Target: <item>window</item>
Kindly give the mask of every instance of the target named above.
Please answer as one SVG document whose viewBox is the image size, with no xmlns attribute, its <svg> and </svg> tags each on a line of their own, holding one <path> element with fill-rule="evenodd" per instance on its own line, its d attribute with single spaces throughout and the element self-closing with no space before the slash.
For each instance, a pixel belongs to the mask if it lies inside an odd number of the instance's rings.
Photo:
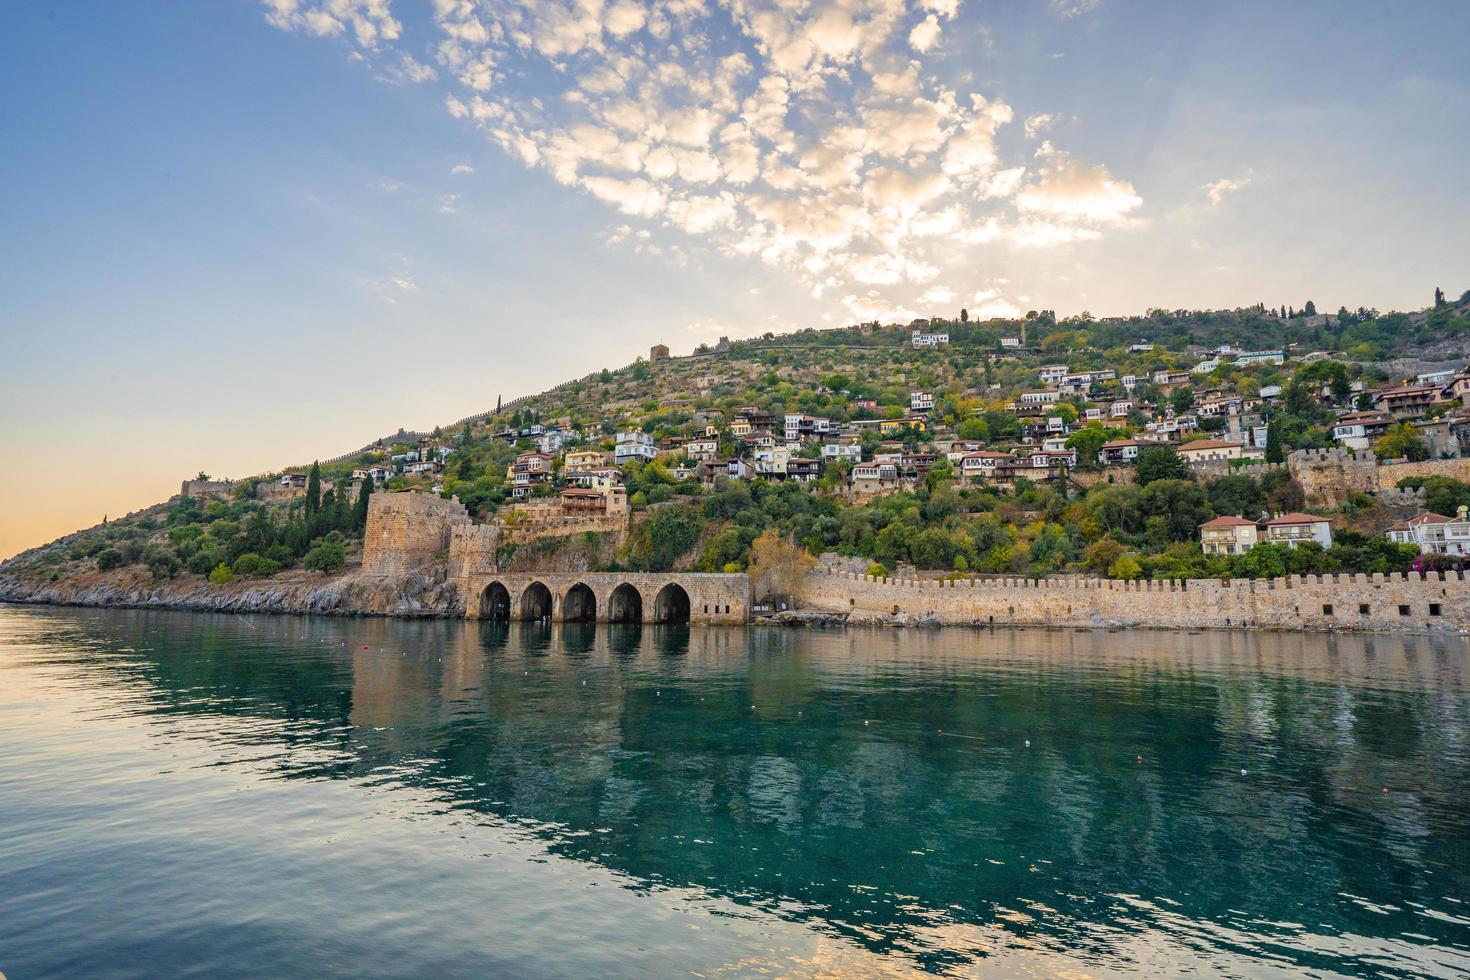
<svg viewBox="0 0 1470 980">
<path fill-rule="evenodd" d="M 1323 604 L 1322 609 L 1323 615 L 1328 616 L 1333 615 L 1334 607 L 1332 604 Z"/>
<path fill-rule="evenodd" d="M 1441 604 L 1437 603 L 1430 603 L 1428 607 L 1429 615 L 1433 617 L 1441 616 Z"/>
<path fill-rule="evenodd" d="M 1366 616 L 1370 614 L 1370 605 L 1367 603 L 1360 603 L 1358 606 L 1358 613 L 1361 615 Z"/>
<path fill-rule="evenodd" d="M 1406 604 L 1402 604 L 1398 606 L 1398 612 L 1400 616 L 1406 616 L 1410 615 L 1410 606 Z"/>
</svg>

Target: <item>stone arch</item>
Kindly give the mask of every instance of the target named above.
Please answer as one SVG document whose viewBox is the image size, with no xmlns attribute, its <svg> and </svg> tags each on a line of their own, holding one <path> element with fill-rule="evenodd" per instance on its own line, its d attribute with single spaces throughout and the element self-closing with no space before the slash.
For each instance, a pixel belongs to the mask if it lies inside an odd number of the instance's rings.
<svg viewBox="0 0 1470 980">
<path fill-rule="evenodd" d="M 578 582 L 568 590 L 562 600 L 562 620 L 568 622 L 594 622 L 597 617 L 597 599 L 592 589 L 584 583 Z"/>
<path fill-rule="evenodd" d="M 523 621 L 538 621 L 551 618 L 553 610 L 553 596 L 549 588 L 539 581 L 531 582 L 522 592 L 519 603 L 518 618 Z"/>
<path fill-rule="evenodd" d="M 508 621 L 511 617 L 511 601 L 510 594 L 505 585 L 498 581 L 493 581 L 485 588 L 482 594 L 480 606 L 480 618 L 495 621 Z"/>
<path fill-rule="evenodd" d="M 626 582 L 617 586 L 610 595 L 607 604 L 608 622 L 643 622 L 643 597 L 635 586 Z"/>
<path fill-rule="evenodd" d="M 654 601 L 654 623 L 686 623 L 690 622 L 691 602 L 687 592 L 679 583 L 670 582 L 661 588 Z"/>
</svg>

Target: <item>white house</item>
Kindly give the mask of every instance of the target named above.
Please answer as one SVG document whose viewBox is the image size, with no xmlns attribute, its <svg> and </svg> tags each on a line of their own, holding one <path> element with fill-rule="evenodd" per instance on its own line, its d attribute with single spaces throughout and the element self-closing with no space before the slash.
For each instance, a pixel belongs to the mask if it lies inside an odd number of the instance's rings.
<svg viewBox="0 0 1470 980">
<path fill-rule="evenodd" d="M 935 402 L 933 393 L 925 391 L 912 391 L 910 394 L 910 401 L 911 411 L 918 412 L 928 412 L 933 410 Z"/>
<path fill-rule="evenodd" d="M 1259 542 L 1259 530 L 1256 522 L 1235 516 L 1219 516 L 1200 525 L 1201 544 L 1202 550 L 1207 555 L 1214 554 L 1237 555 L 1247 551 Z"/>
<path fill-rule="evenodd" d="M 949 336 L 947 332 L 926 333 L 920 327 L 915 327 L 912 332 L 912 345 L 914 349 L 935 348 L 949 343 Z"/>
<path fill-rule="evenodd" d="M 1423 554 L 1433 554 L 1470 555 L 1470 519 L 1467 515 L 1467 508 L 1461 505 L 1455 519 L 1429 512 L 1423 512 L 1408 520 L 1390 527 L 1386 533 L 1388 539 L 1397 543 L 1416 545 Z"/>
<path fill-rule="evenodd" d="M 1243 352 L 1236 355 L 1234 360 L 1237 366 L 1246 366 L 1256 364 L 1270 364 L 1279 365 L 1284 363 L 1284 352 L 1279 351 L 1265 351 Z"/>
<path fill-rule="evenodd" d="M 1306 541 L 1315 541 L 1325 548 L 1331 547 L 1332 541 L 1330 520 L 1326 518 L 1302 513 L 1287 513 L 1266 522 L 1264 540 L 1273 543 L 1284 543 L 1293 548 Z"/>
<path fill-rule="evenodd" d="M 652 435 L 641 431 L 634 430 L 617 433 L 614 451 L 614 459 L 618 466 L 635 460 L 648 461 L 654 459 L 657 451 Z"/>
<path fill-rule="evenodd" d="M 821 455 L 824 461 L 831 462 L 841 460 L 857 461 L 861 459 L 862 453 L 862 447 L 858 444 L 848 444 L 826 443 L 821 446 Z"/>
<path fill-rule="evenodd" d="M 1069 369 L 1067 365 L 1063 364 L 1061 365 L 1049 365 L 1041 367 L 1038 372 L 1039 379 L 1043 384 L 1054 385 L 1058 383 L 1069 374 Z"/>
</svg>

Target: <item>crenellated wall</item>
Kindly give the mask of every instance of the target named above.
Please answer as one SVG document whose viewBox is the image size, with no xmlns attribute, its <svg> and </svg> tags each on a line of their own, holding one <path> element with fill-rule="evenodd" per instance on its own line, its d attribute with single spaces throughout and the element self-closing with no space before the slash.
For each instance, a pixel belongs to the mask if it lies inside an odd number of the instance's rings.
<svg viewBox="0 0 1470 980">
<path fill-rule="evenodd" d="M 810 576 L 802 598 L 808 607 L 835 612 L 863 612 L 933 617 L 941 623 L 1085 626 L 1125 625 L 1193 629 L 1249 626 L 1288 629 L 1323 629 L 1346 628 L 1405 631 L 1445 628 L 1470 630 L 1470 581 L 1461 573 L 1296 576 L 1269 580 L 1122 581 L 1088 578 L 904 581 L 848 573 L 819 571 Z"/>
</svg>

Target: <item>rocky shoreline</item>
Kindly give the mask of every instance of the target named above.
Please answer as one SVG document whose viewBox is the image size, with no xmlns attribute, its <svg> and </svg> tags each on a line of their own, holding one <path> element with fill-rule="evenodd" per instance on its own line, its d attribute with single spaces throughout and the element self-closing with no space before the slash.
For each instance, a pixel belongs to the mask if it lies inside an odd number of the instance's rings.
<svg viewBox="0 0 1470 980">
<path fill-rule="evenodd" d="M 0 602 L 37 605 L 162 609 L 203 612 L 257 612 L 306 615 L 438 618 L 463 616 L 464 605 L 454 584 L 448 581 L 444 565 L 409 571 L 398 577 L 366 575 L 356 570 L 333 576 L 303 572 L 287 572 L 268 579 L 243 579 L 219 586 L 198 575 L 158 581 L 134 568 L 51 582 L 0 576 Z"/>
</svg>

